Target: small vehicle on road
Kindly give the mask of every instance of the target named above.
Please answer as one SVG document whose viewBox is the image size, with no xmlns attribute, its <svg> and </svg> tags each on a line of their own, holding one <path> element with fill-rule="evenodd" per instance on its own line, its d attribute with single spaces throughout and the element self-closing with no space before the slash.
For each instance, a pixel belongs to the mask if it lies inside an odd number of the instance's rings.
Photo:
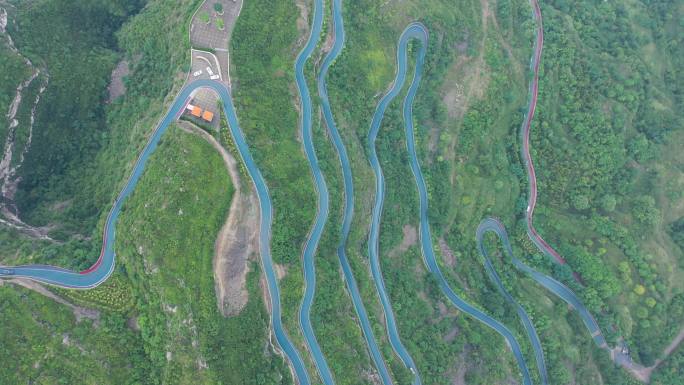
<svg viewBox="0 0 684 385">
<path fill-rule="evenodd" d="M 196 77 L 202 74 L 204 72 L 201 70 L 197 70 L 199 71 L 195 71 L 193 74 L 194 77 Z"/>
<path fill-rule="evenodd" d="M 13 269 L 1 268 L 0 269 L 0 275 L 14 275 L 14 271 Z"/>
<path fill-rule="evenodd" d="M 210 78 L 211 80 L 215 80 L 220 78 L 221 77 L 217 74 L 213 75 L 211 75 Z"/>
<path fill-rule="evenodd" d="M 215 74 L 213 72 L 211 68 L 212 67 L 207 66 L 209 67 L 206 67 L 206 69 L 207 73 L 211 76 Z"/>
</svg>

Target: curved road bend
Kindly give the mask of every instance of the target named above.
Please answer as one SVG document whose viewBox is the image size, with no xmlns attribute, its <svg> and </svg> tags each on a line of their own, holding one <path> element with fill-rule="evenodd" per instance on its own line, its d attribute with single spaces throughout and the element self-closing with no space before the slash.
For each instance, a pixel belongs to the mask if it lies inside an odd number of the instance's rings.
<svg viewBox="0 0 684 385">
<path fill-rule="evenodd" d="M 489 231 L 494 232 L 502 242 L 506 253 L 510 257 L 513 264 L 516 268 L 529 276 L 545 288 L 560 298 L 578 312 L 585 326 L 591 335 L 596 345 L 602 348 L 607 348 L 607 343 L 596 321 L 589 311 L 573 291 L 563 284 L 553 278 L 539 272 L 528 266 L 514 256 L 509 238 L 504 226 L 498 219 L 492 218 L 486 218 L 478 225 L 477 234 L 478 247 L 482 250 L 482 239 L 485 233 Z"/>
<path fill-rule="evenodd" d="M 508 343 L 516 359 L 523 378 L 523 384 L 532 385 L 530 374 L 518 341 L 508 328 L 493 318 L 466 302 L 453 291 L 446 280 L 437 262 L 432 245 L 432 238 L 427 214 L 428 210 L 428 198 L 426 184 L 416 155 L 412 110 L 413 102 L 421 77 L 427 43 L 428 33 L 422 24 L 414 23 L 405 30 L 400 41 L 398 53 L 399 70 L 395 82 L 395 86 L 404 82 L 406 75 L 407 47 L 409 39 L 417 39 L 422 43 L 418 58 L 416 63 L 414 77 L 403 103 L 403 115 L 408 153 L 419 196 L 420 208 L 420 240 L 422 254 L 427 267 L 437 280 L 440 288 L 456 308 L 470 315 L 502 335 Z"/>
<path fill-rule="evenodd" d="M 491 221 L 494 219 L 489 218 L 482 221 L 477 229 L 476 236 L 478 251 L 484 259 L 484 266 L 490 279 L 497 287 L 499 291 L 508 303 L 514 306 L 534 350 L 536 362 L 542 384 L 548 385 L 548 376 L 542 346 L 537 332 L 529 316 L 522 306 L 517 302 L 505 288 L 491 261 L 487 249 L 484 245 L 484 236 L 486 232 L 491 231 L 495 232 L 501 240 L 503 238 L 496 227 L 492 227 Z M 510 245 L 506 246 L 507 238 L 504 242 L 506 254 L 509 258 L 515 259 Z"/>
<path fill-rule="evenodd" d="M 80 273 L 50 266 L 34 265 L 8 267 L 11 276 L 31 279 L 36 281 L 63 287 L 84 289 L 94 287 L 102 283 L 113 271 L 115 259 L 114 247 L 115 235 L 115 226 L 124 201 L 131 193 L 143 173 L 147 160 L 157 147 L 161 137 L 178 114 L 182 112 L 188 99 L 194 91 L 200 88 L 209 88 L 215 91 L 221 99 L 233 139 L 256 189 L 260 208 L 260 253 L 271 301 L 271 323 L 278 344 L 292 364 L 299 384 L 307 384 L 308 375 L 300 354 L 292 344 L 283 327 L 281 317 L 280 293 L 270 251 L 270 244 L 272 217 L 272 204 L 266 183 L 252 156 L 243 134 L 239 126 L 229 89 L 220 82 L 209 80 L 195 80 L 185 86 L 178 95 L 166 115 L 154 131 L 135 164 L 132 173 L 123 189 L 115 201 L 105 224 L 102 251 L 97 263 L 92 268 Z"/>
<path fill-rule="evenodd" d="M 370 158 L 370 164 L 374 172 L 376 181 L 375 201 L 372 213 L 372 218 L 368 246 L 369 256 L 373 278 L 384 310 L 389 339 L 393 349 L 415 376 L 414 383 L 420 383 L 420 378 L 413 360 L 401 341 L 393 312 L 383 279 L 379 258 L 379 231 L 385 193 L 384 178 L 375 146 L 376 139 L 387 107 L 400 92 L 404 84 L 406 76 L 408 41 L 413 38 L 419 39 L 423 43 L 420 56 L 416 65 L 416 75 L 421 70 L 425 51 L 425 45 L 427 41 L 427 32 L 421 24 L 411 23 L 402 33 L 399 40 L 397 50 L 397 72 L 390 89 L 381 99 L 373 116 L 368 137 L 368 142 Z"/>
<path fill-rule="evenodd" d="M 304 72 L 306 64 L 319 41 L 323 22 L 323 0 L 316 0 L 314 4 L 313 17 L 311 32 L 304 47 L 297 57 L 295 64 L 296 83 L 301 100 L 302 112 L 300 129 L 303 141 L 304 151 L 307 158 L 313 175 L 318 196 L 318 202 L 315 222 L 306 240 L 303 252 L 303 264 L 305 284 L 305 293 L 300 307 L 299 318 L 300 327 L 312 356 L 322 381 L 327 385 L 333 385 L 334 381 L 328 365 L 324 357 L 314 332 L 311 322 L 310 315 L 315 293 L 315 266 L 314 257 L 328 217 L 329 209 L 329 195 L 326 183 L 318 162 L 313 142 L 312 123 L 312 101 Z"/>
<path fill-rule="evenodd" d="M 377 343 L 352 270 L 346 254 L 346 246 L 350 231 L 354 208 L 354 196 L 352 172 L 347 152 L 335 123 L 329 101 L 327 90 L 326 79 L 329 68 L 343 49 L 345 36 L 342 13 L 342 0 L 332 0 L 334 43 L 330 52 L 324 57 L 318 78 L 318 92 L 321 102 L 325 123 L 331 135 L 332 141 L 337 152 L 342 169 L 344 186 L 345 202 L 340 242 L 337 249 L 337 253 L 346 283 L 368 347 L 372 358 L 384 385 L 392 385 L 392 380 Z"/>
</svg>

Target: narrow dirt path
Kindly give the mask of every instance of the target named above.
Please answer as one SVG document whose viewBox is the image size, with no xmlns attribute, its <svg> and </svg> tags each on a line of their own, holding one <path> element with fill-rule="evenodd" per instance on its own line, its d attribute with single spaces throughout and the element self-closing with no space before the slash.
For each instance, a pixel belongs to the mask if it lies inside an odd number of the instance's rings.
<svg viewBox="0 0 684 385">
<path fill-rule="evenodd" d="M 633 363 L 626 363 L 622 366 L 637 379 L 645 383 L 649 383 L 652 374 L 662 362 L 666 360 L 669 355 L 684 341 L 684 326 L 666 348 L 663 351 L 660 356 L 655 362 L 654 364 L 648 367 Z"/>
<path fill-rule="evenodd" d="M 68 307 L 72 310 L 77 322 L 79 322 L 85 318 L 94 320 L 95 322 L 99 321 L 100 313 L 98 310 L 81 307 L 73 304 L 49 290 L 42 285 L 32 280 L 20 278 L 3 281 L 16 285 L 32 290 L 42 295 Z M 4 282 L 0 281 L 0 286 Z"/>
<path fill-rule="evenodd" d="M 500 27 L 497 19 L 496 12 L 490 12 L 490 0 L 481 0 L 483 7 L 483 13 L 486 12 L 487 16 L 490 17 L 492 24 L 494 28 L 498 33 L 496 35 L 499 42 L 504 48 L 509 58 L 515 72 L 517 76 L 522 77 L 523 74 L 520 62 L 516 60 L 513 51 L 511 44 L 503 37 L 503 32 Z M 496 8 L 496 1 L 492 0 L 494 8 Z"/>
</svg>

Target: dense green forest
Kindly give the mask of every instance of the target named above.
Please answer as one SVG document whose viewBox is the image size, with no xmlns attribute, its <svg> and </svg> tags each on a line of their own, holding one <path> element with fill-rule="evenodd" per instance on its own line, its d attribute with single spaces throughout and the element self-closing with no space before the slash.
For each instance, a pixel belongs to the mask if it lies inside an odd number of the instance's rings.
<svg viewBox="0 0 684 385">
<path fill-rule="evenodd" d="M 430 31 L 425 67 L 414 110 L 418 155 L 428 186 L 433 245 L 446 278 L 460 296 L 509 327 L 520 342 L 535 383 L 539 382 L 532 349 L 515 311 L 490 282 L 475 244 L 476 225 L 486 216 L 497 216 L 507 225 L 516 256 L 573 288 L 598 320 L 611 346 L 624 337 L 636 365 L 657 365 L 650 383 L 676 385 L 684 366 L 682 346 L 664 358 L 661 353 L 684 326 L 684 187 L 682 71 L 682 5 L 675 1 L 542 1 L 544 43 L 537 110 L 531 133 L 531 154 L 537 171 L 539 195 L 534 221 L 540 233 L 569 263 L 562 267 L 541 254 L 528 239 L 524 222 L 528 184 L 520 153 L 520 128 L 528 101 L 529 64 L 536 26 L 527 0 L 402 1 L 344 0 L 343 11 L 347 39 L 344 50 L 329 71 L 328 85 L 333 113 L 353 165 L 355 211 L 347 253 L 382 353 L 396 384 L 410 384 L 412 377 L 389 344 L 385 321 L 368 263 L 368 236 L 375 181 L 368 162 L 368 132 L 374 108 L 394 77 L 399 34 L 411 21 L 421 21 Z M 0 284 L 0 316 L 5 326 L 0 333 L 0 383 L 166 384 L 293 384 L 288 364 L 272 345 L 267 304 L 259 261 L 248 261 L 247 306 L 235 317 L 222 317 L 216 304 L 212 260 L 216 235 L 226 217 L 233 190 L 221 158 L 203 139 L 172 126 L 151 159 L 144 176 L 124 208 L 117 229 L 117 270 L 107 283 L 92 291 L 49 290 L 77 306 L 98 311 L 91 318 L 30 290 Z M 9 12 L 7 30 L 20 54 L 11 50 L 8 41 L 0 40 L 0 110 L 7 112 L 18 84 L 39 68 L 42 74 L 24 90 L 23 100 L 32 100 L 47 86 L 36 108 L 32 145 L 17 173 L 21 180 L 14 202 L 24 222 L 48 228 L 53 241 L 38 241 L 0 224 L 0 264 L 12 265 L 31 261 L 78 269 L 90 266 L 99 253 L 103 221 L 139 150 L 184 81 L 189 67 L 188 20 L 202 1 L 81 0 L 0 1 Z M 316 213 L 316 193 L 299 134 L 300 104 L 294 83 L 294 60 L 309 32 L 312 1 L 245 0 L 230 42 L 231 90 L 242 130 L 269 187 L 274 209 L 271 249 L 279 270 L 284 326 L 306 362 L 314 383 L 320 383 L 297 320 L 304 285 L 300 254 Z M 415 361 L 424 384 L 519 384 L 519 368 L 501 336 L 451 306 L 424 265 L 418 242 L 418 195 L 408 162 L 401 109 L 405 88 L 387 110 L 376 144 L 387 185 L 380 234 L 381 265 L 402 340 Z M 312 320 L 318 341 L 338 384 L 364 384 L 378 380 L 342 276 L 336 251 L 344 206 L 341 168 L 314 95 L 314 141 L 330 193 L 331 211 L 316 257 L 317 281 Z M 495 267 L 508 291 L 529 313 L 541 339 L 551 384 L 590 384 L 633 385 L 639 383 L 593 343 L 580 318 L 566 304 L 514 268 L 494 238 L 486 239 Z M 333 34 L 328 0 L 322 39 L 306 71 L 310 89 L 315 96 L 317 68 Z M 123 60 L 129 68 L 124 95 L 109 101 L 107 89 L 113 68 Z M 31 103 L 21 103 L 17 140 L 26 144 Z M 236 155 L 224 125 L 219 139 Z M 4 140 L 10 122 L 0 118 L 0 140 Z M 244 188 L 251 188 L 243 167 Z"/>
<path fill-rule="evenodd" d="M 582 294 L 595 313 L 600 314 L 604 325 L 617 325 L 616 334 L 630 341 L 636 359 L 650 366 L 681 327 L 681 312 L 684 288 L 681 283 L 683 249 L 677 243 L 681 242 L 679 221 L 682 216 L 683 159 L 680 150 L 684 124 L 681 67 L 682 48 L 676 2 L 649 2 L 629 4 L 614 2 L 576 6 L 554 1 L 544 6 L 545 36 L 544 74 L 541 81 L 539 118 L 533 128 L 532 146 L 539 169 L 540 206 L 538 220 L 542 231 L 568 259 L 570 267 L 581 275 L 587 287 Z"/>
<path fill-rule="evenodd" d="M 88 231 L 93 228 L 104 201 L 93 196 L 91 188 L 83 189 L 83 185 L 89 182 L 87 173 L 104 144 L 108 129 L 106 119 L 106 90 L 112 70 L 119 56 L 115 34 L 123 22 L 143 5 L 136 1 L 75 1 L 17 2 L 16 24 L 10 24 L 8 29 L 21 53 L 32 59 L 34 65 L 46 69 L 49 85 L 36 112 L 35 131 L 31 148 L 19 172 L 21 182 L 15 199 L 19 210 L 29 223 L 44 225 L 57 216 L 65 222 L 62 231 Z M 54 205 L 69 202 L 63 213 L 55 213 Z"/>
</svg>

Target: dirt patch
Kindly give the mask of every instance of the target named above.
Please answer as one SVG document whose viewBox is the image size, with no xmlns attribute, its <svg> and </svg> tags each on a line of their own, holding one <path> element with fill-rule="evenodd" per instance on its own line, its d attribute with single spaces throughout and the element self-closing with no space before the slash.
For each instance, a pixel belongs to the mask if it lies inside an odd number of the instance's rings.
<svg viewBox="0 0 684 385">
<path fill-rule="evenodd" d="M 488 21 L 492 14 L 489 8 L 489 4 L 487 0 L 481 0 L 482 14 L 481 13 L 482 33 L 482 38 L 479 43 L 478 57 L 459 56 L 450 70 L 451 73 L 461 73 L 460 79 L 460 83 L 453 81 L 454 86 L 446 91 L 443 98 L 443 101 L 447 109 L 447 115 L 453 119 L 461 119 L 464 115 L 472 101 L 482 99 L 489 83 L 489 78 L 484 57 L 485 45 L 488 34 Z M 466 51 L 467 41 L 457 45 L 458 52 L 463 53 Z"/>
<path fill-rule="evenodd" d="M 374 385 L 378 385 L 382 384 L 382 379 L 379 374 L 375 371 L 374 371 L 368 370 L 370 371 L 364 371 L 361 375 L 362 378 L 368 383 Z"/>
<path fill-rule="evenodd" d="M 467 354 L 469 353 L 469 349 L 466 347 L 463 352 L 460 353 L 458 359 L 457 358 L 458 365 L 454 371 L 453 369 L 449 375 L 449 384 L 454 385 L 466 385 L 465 376 L 468 370 L 466 358 Z"/>
<path fill-rule="evenodd" d="M 454 82 L 452 88 L 446 91 L 443 101 L 447 109 L 447 115 L 452 119 L 461 119 L 473 101 L 482 99 L 488 86 L 489 78 L 483 54 L 476 58 L 469 57 L 465 57 L 456 61 L 451 70 L 455 73 L 462 72 L 461 82 Z M 480 47 L 484 50 L 484 39 Z"/>
<path fill-rule="evenodd" d="M 233 157 L 213 136 L 191 124 L 183 121 L 179 123 L 183 129 L 199 135 L 212 145 L 221 155 L 228 171 L 235 190 L 227 218 L 218 235 L 215 243 L 214 268 L 215 289 L 217 296 L 217 305 L 224 316 L 231 316 L 239 314 L 248 301 L 248 292 L 246 286 L 246 277 L 249 270 L 247 261 L 258 249 L 259 228 L 258 223 L 259 214 L 257 198 L 251 188 L 248 192 L 243 191 L 240 181 L 238 165 Z"/>
<path fill-rule="evenodd" d="M 412 246 L 416 245 L 418 237 L 417 231 L 415 227 L 407 224 L 402 227 L 403 236 L 401 243 L 396 247 L 389 251 L 388 256 L 391 258 L 397 257 L 405 252 Z"/>
<path fill-rule="evenodd" d="M 132 330 L 136 331 L 140 331 L 141 329 L 140 325 L 139 324 L 137 315 L 132 317 L 128 318 L 126 323 L 128 327 Z"/>
<path fill-rule="evenodd" d="M 275 269 L 276 276 L 278 280 L 282 280 L 287 274 L 287 268 L 286 266 L 275 263 L 273 263 L 274 271 Z"/>
<path fill-rule="evenodd" d="M 125 94 L 126 90 L 123 80 L 130 72 L 129 65 L 128 61 L 122 59 L 117 65 L 113 71 L 112 71 L 110 84 L 108 88 L 109 96 L 107 101 L 108 103 L 113 101 L 119 97 Z"/>
<path fill-rule="evenodd" d="M 465 109 L 465 98 L 464 87 L 462 83 L 457 83 L 455 81 L 453 87 L 447 90 L 443 98 L 443 102 L 447 109 L 447 115 L 453 119 L 460 118 L 464 115 Z M 465 60 L 461 58 L 457 60 L 454 66 L 455 67 L 460 63 L 458 62 L 464 62 Z M 453 71 L 458 71 L 458 69 L 454 68 Z M 435 142 L 436 145 L 436 139 Z"/>
<path fill-rule="evenodd" d="M 418 237 L 416 228 L 412 226 L 408 225 L 404 225 L 402 229 L 403 233 L 403 238 L 401 243 L 399 246 L 399 251 L 404 252 L 408 250 L 412 246 L 416 244 Z"/>
<path fill-rule="evenodd" d="M 324 43 L 322 48 L 322 52 L 326 52 L 324 53 L 330 52 L 335 42 L 335 38 L 334 29 L 332 25 L 332 23 L 330 27 L 330 32 L 327 34 L 326 39 Z"/>
<path fill-rule="evenodd" d="M 458 336 L 459 330 L 456 326 L 447 333 L 447 334 L 443 336 L 443 341 L 448 343 L 453 341 Z"/>
<path fill-rule="evenodd" d="M 443 256 L 446 265 L 450 267 L 454 267 L 456 264 L 456 257 L 446 242 L 443 238 L 440 238 L 438 242 L 439 243 L 440 251 Z"/>
<path fill-rule="evenodd" d="M 445 264 L 450 268 L 455 268 L 457 260 L 457 255 L 451 250 L 446 241 L 441 237 L 438 242 L 440 250 L 440 254 L 444 260 Z M 456 280 L 465 291 L 469 293 L 470 289 L 466 282 L 461 277 L 457 272 L 456 276 Z"/>
<path fill-rule="evenodd" d="M 297 8 L 299 8 L 300 12 L 300 16 L 297 18 L 296 23 L 299 34 L 304 36 L 299 39 L 306 39 L 305 33 L 309 28 L 309 24 L 308 20 L 309 10 L 306 4 L 303 0 L 297 0 L 296 3 Z"/>
<path fill-rule="evenodd" d="M 259 284 L 262 295 L 262 298 L 264 302 L 268 314 L 272 314 L 272 306 L 270 297 L 270 293 L 268 288 L 268 284 L 266 280 L 265 275 L 262 275 Z"/>
<path fill-rule="evenodd" d="M 251 191 L 247 196 L 243 194 L 234 198 L 228 218 L 220 232 L 215 245 L 216 252 L 215 263 L 215 275 L 219 306 L 225 316 L 234 315 L 239 313 L 248 301 L 248 293 L 246 289 L 246 278 L 249 268 L 247 261 L 254 256 L 258 247 L 258 239 L 259 235 L 258 222 L 259 215 L 257 199 Z"/>
</svg>

